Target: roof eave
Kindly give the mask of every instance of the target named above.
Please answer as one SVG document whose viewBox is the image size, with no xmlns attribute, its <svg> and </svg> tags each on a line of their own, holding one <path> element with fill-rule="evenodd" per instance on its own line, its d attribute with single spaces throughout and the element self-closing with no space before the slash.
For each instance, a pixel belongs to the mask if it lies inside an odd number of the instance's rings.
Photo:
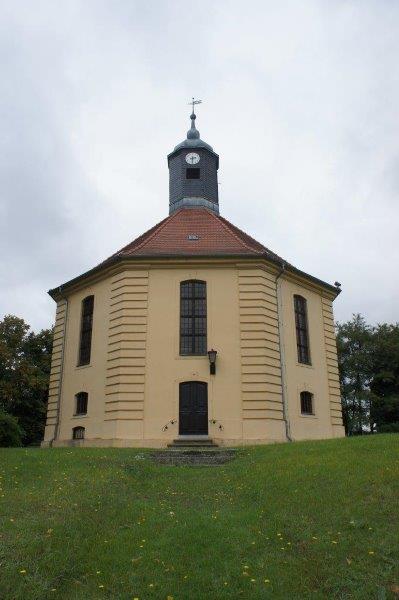
<svg viewBox="0 0 399 600">
<path fill-rule="evenodd" d="M 171 253 L 165 254 L 152 254 L 144 255 L 124 256 L 118 255 L 104 262 L 76 277 L 59 286 L 48 291 L 48 294 L 55 300 L 61 297 L 66 290 L 93 275 L 122 261 L 128 260 L 129 261 L 140 260 L 149 261 L 157 259 L 210 259 L 210 258 L 243 260 L 252 259 L 264 259 L 282 268 L 286 271 L 296 274 L 326 289 L 336 297 L 341 293 L 341 289 L 326 282 L 318 278 L 308 274 L 287 263 L 281 259 L 277 259 L 265 253 L 253 254 L 230 254 L 222 253 L 218 254 L 212 253 L 198 255 L 190 254 L 175 254 Z"/>
</svg>

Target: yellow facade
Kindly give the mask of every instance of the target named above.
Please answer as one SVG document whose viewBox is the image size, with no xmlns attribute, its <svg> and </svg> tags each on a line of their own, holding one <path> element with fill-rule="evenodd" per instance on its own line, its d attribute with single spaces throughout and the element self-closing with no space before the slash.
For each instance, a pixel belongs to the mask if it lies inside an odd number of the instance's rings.
<svg viewBox="0 0 399 600">
<path fill-rule="evenodd" d="M 266 260 L 248 259 L 241 262 L 213 258 L 206 261 L 198 259 L 172 260 L 128 261 L 77 282 L 57 298 L 56 334 L 54 343 L 48 414 L 44 445 L 101 445 L 162 447 L 178 436 L 179 402 L 179 383 L 187 381 L 202 381 L 208 384 L 209 436 L 219 444 L 236 445 L 343 436 L 332 307 L 333 293 L 322 286 L 283 270 Z M 179 356 L 180 282 L 190 279 L 204 280 L 207 285 L 207 344 L 218 351 L 215 375 L 210 375 L 208 356 Z M 293 299 L 298 293 L 307 300 L 311 366 L 298 364 Z M 92 293 L 94 298 L 91 365 L 77 367 L 82 300 Z M 301 391 L 312 392 L 314 400 L 314 415 L 301 415 L 299 396 Z M 88 409 L 86 416 L 74 416 L 76 393 L 88 392 Z M 77 426 L 85 427 L 85 440 L 72 442 L 72 429 Z"/>
</svg>

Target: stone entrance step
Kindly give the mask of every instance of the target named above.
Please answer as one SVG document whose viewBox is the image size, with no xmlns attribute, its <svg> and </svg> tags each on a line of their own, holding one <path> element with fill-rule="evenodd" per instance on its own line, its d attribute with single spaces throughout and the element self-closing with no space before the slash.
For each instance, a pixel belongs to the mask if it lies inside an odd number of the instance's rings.
<svg viewBox="0 0 399 600">
<path fill-rule="evenodd" d="M 155 451 L 151 453 L 151 457 L 156 463 L 165 465 L 176 466 L 182 465 L 191 466 L 215 466 L 223 464 L 230 461 L 235 457 L 237 450 L 232 448 L 218 448 L 215 444 L 214 447 L 202 447 L 198 448 L 192 447 L 171 447 L 168 449 Z"/>
<path fill-rule="evenodd" d="M 174 439 L 172 443 L 168 444 L 168 447 L 173 448 L 196 448 L 209 447 L 214 448 L 219 446 L 214 443 L 212 439 L 207 436 L 185 436 Z"/>
</svg>

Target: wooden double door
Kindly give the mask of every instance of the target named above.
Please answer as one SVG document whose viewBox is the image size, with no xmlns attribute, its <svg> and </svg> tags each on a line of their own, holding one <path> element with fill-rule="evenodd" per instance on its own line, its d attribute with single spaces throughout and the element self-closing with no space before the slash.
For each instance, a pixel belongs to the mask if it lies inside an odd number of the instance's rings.
<svg viewBox="0 0 399 600">
<path fill-rule="evenodd" d="M 179 390 L 179 435 L 208 435 L 208 396 L 207 383 L 194 381 L 180 383 Z"/>
</svg>

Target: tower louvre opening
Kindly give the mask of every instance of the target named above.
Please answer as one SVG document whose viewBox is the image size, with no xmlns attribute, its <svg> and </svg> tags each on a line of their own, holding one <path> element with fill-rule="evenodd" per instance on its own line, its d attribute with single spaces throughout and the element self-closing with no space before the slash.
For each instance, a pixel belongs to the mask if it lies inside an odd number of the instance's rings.
<svg viewBox="0 0 399 600">
<path fill-rule="evenodd" d="M 200 179 L 200 169 L 198 168 L 187 168 L 186 171 L 186 179 Z"/>
</svg>

